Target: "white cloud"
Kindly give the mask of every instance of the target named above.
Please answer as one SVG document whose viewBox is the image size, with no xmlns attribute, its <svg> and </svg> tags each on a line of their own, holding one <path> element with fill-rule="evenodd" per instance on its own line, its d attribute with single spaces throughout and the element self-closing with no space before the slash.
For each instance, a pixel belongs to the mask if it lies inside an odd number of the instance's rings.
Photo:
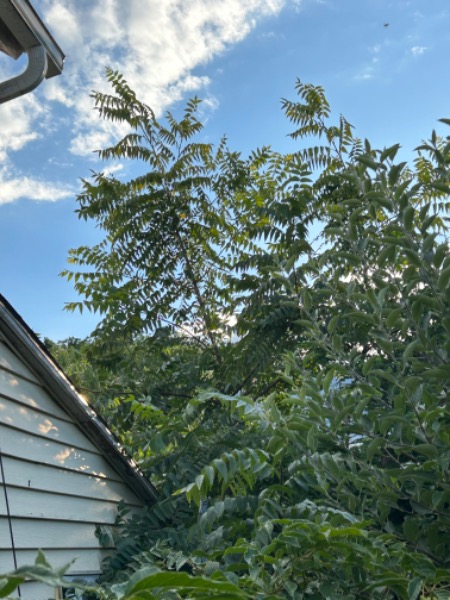
<svg viewBox="0 0 450 600">
<path fill-rule="evenodd" d="M 361 65 L 359 71 L 353 76 L 353 80 L 358 81 L 366 81 L 374 79 L 374 77 L 380 75 L 380 63 L 387 45 L 385 41 L 383 44 L 379 43 L 369 46 L 367 49 L 370 56 L 369 57 L 365 64 Z"/>
<path fill-rule="evenodd" d="M 372 79 L 373 79 L 374 75 L 373 69 L 370 67 L 366 67 L 363 71 L 355 75 L 354 79 L 357 81 L 366 81 Z"/>
<path fill-rule="evenodd" d="M 92 155 L 92 151 L 101 147 L 114 136 L 120 134 L 120 129 L 99 119 L 92 109 L 92 102 L 87 93 L 93 89 L 108 90 L 103 76 L 106 65 L 122 72 L 131 86 L 146 103 L 159 113 L 187 93 L 200 93 L 207 96 L 208 77 L 192 73 L 232 45 L 244 39 L 262 18 L 277 14 L 288 3 L 295 4 L 294 0 L 163 0 L 96 0 L 35 0 L 35 5 L 67 55 L 64 74 L 56 80 L 43 84 L 46 99 L 61 103 L 75 112 L 73 139 L 69 149 L 75 154 Z"/>
<path fill-rule="evenodd" d="M 82 131 L 75 136 L 71 143 L 69 148 L 72 153 L 80 156 L 84 156 L 94 158 L 96 157 L 95 150 L 106 147 L 110 143 L 112 135 L 112 128 L 106 129 L 106 126 L 104 130 L 100 127 L 96 129 L 94 124 L 91 130 L 86 131 L 86 123 L 84 121 Z"/>
<path fill-rule="evenodd" d="M 374 56 L 370 61 L 370 63 L 363 66 L 360 70 L 353 78 L 356 81 L 365 81 L 373 79 L 375 74 L 375 68 L 379 60 L 377 56 Z"/>
<path fill-rule="evenodd" d="M 89 94 L 92 90 L 111 91 L 104 76 L 106 66 L 122 72 L 131 86 L 158 114 L 186 95 L 198 94 L 207 98 L 201 108 L 204 120 L 219 102 L 208 94 L 210 79 L 201 73 L 201 68 L 218 55 L 245 38 L 261 19 L 278 14 L 285 5 L 299 6 L 303 0 L 95 0 L 33 0 L 33 5 L 38 11 L 67 56 L 63 74 L 44 82 L 37 91 L 0 106 L 0 205 L 22 198 L 46 201 L 55 201 L 72 195 L 74 191 L 58 183 L 52 184 L 13 173 L 12 154 L 43 136 L 51 142 L 51 137 L 59 128 L 70 135 L 65 147 L 74 154 L 97 159 L 94 151 L 104 147 L 127 130 L 119 124 L 107 122 L 99 118 Z M 17 63 L 0 56 L 0 80 L 8 79 L 12 70 L 16 73 L 24 68 L 26 61 L 22 56 Z"/>
<path fill-rule="evenodd" d="M 109 176 L 121 171 L 124 169 L 124 165 L 121 163 L 115 163 L 102 169 L 102 172 L 104 176 Z"/>
<path fill-rule="evenodd" d="M 21 199 L 26 199 L 40 201 L 47 201 L 54 202 L 74 195 L 76 192 L 66 185 L 51 182 L 47 182 L 37 179 L 25 176 L 14 176 L 5 169 L 0 172 L 0 206 Z"/>
<path fill-rule="evenodd" d="M 0 105 L 0 121 L 1 125 L 0 134 L 0 163 L 5 161 L 8 155 L 8 151 L 17 151 L 21 149 L 29 142 L 38 138 L 40 134 L 35 126 L 38 119 L 44 118 L 45 110 L 38 103 L 33 96 L 25 96 L 12 102 L 6 103 Z"/>
<path fill-rule="evenodd" d="M 48 81 L 46 81 L 43 90 L 46 100 L 58 102 L 68 108 L 75 107 L 75 100 L 69 96 L 58 78 L 53 78 Z"/>
<path fill-rule="evenodd" d="M 411 48 L 411 54 L 416 57 L 424 54 L 428 49 L 428 47 L 424 46 L 415 46 Z"/>
</svg>

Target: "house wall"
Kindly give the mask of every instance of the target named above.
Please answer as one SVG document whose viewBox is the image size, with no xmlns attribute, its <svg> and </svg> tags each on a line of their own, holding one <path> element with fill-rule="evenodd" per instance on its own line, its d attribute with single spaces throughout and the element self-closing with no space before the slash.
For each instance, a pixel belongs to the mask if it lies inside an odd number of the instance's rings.
<svg viewBox="0 0 450 600">
<path fill-rule="evenodd" d="M 0 446 L 18 565 L 33 564 L 38 549 L 42 549 L 52 565 L 59 567 L 78 557 L 68 572 L 73 575 L 99 573 L 102 559 L 108 555 L 108 548 L 101 548 L 94 533 L 96 524 L 113 525 L 119 501 L 123 499 L 131 510 L 141 507 L 142 503 L 73 420 L 46 391 L 36 376 L 12 350 L 0 335 Z M 0 573 L 13 570 L 13 552 L 6 507 L 5 488 L 0 476 Z M 30 583 L 22 586 L 22 599 L 43 600 L 49 597 L 49 588 Z"/>
</svg>

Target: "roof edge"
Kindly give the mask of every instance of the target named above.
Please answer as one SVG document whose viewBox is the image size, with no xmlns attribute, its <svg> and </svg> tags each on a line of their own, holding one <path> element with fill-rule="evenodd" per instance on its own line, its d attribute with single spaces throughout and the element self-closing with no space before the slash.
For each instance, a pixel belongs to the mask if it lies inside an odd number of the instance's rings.
<svg viewBox="0 0 450 600">
<path fill-rule="evenodd" d="M 61 73 L 64 65 L 65 55 L 29 0 L 0 0 L 0 5 L 3 9 L 2 14 L 2 19 L 16 40 L 24 53 L 36 45 L 41 45 L 45 50 L 48 60 L 48 66 L 46 78 L 52 77 Z M 18 48 L 16 46 L 12 53 L 17 55 Z M 16 33 L 10 29 L 17 29 Z"/>
</svg>

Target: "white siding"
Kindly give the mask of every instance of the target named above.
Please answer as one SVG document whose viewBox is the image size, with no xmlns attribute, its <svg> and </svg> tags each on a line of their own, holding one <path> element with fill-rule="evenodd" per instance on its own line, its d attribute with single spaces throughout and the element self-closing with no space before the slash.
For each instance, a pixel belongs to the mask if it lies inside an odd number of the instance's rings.
<svg viewBox="0 0 450 600">
<path fill-rule="evenodd" d="M 4 342 L 0 340 L 0 366 L 4 369 L 20 375 L 26 379 L 28 379 L 36 383 L 39 383 L 37 376 L 29 369 L 25 366 L 21 360 L 8 348 Z"/>
<path fill-rule="evenodd" d="M 41 599 L 50 600 L 55 598 L 54 590 L 50 587 L 40 583 L 34 582 L 26 582 L 20 586 L 21 596 L 21 600 L 32 600 Z M 14 595 L 17 596 L 17 593 Z"/>
<path fill-rule="evenodd" d="M 78 555 L 78 550 L 90 548 L 99 548 L 99 542 L 94 533 L 95 527 L 93 523 L 59 521 L 35 518 L 29 519 L 22 519 L 13 517 L 11 521 L 16 549 L 32 550 L 41 548 L 45 553 L 45 549 L 74 549 Z M 0 549 L 5 550 L 11 546 L 9 535 L 8 519 L 2 515 L 0 519 Z"/>
<path fill-rule="evenodd" d="M 78 557 L 68 573 L 75 574 L 100 573 L 102 559 L 108 555 L 108 549 L 100 548 L 95 532 L 95 524 L 113 525 L 119 501 L 124 500 L 132 511 L 143 504 L 64 409 L 49 395 L 36 376 L 4 342 L 0 340 L 0 443 L 18 565 L 33 564 L 38 549 L 42 549 L 52 565 L 59 567 Z M 0 573 L 13 569 L 12 547 L 3 484 L 0 478 Z M 53 595 L 52 589 L 31 583 L 22 586 L 23 599 L 43 600 Z"/>
<path fill-rule="evenodd" d="M 70 419 L 66 413 L 54 403 L 39 384 L 28 381 L 15 374 L 5 370 L 0 365 L 0 395 L 14 400 L 24 405 L 27 405 L 33 408 L 38 408 L 42 411 L 55 417 Z M 0 345 L 0 351 L 3 351 L 3 345 Z"/>
<path fill-rule="evenodd" d="M 55 594 L 55 590 L 48 586 L 44 584 L 35 582 L 26 582 L 20 587 L 21 593 L 21 600 L 34 600 L 38 599 L 49 600 L 53 600 L 56 598 Z M 62 596 L 56 596 L 59 598 Z"/>
<path fill-rule="evenodd" d="M 37 519 L 54 520 L 80 521 L 81 516 L 84 522 L 96 524 L 101 523 L 113 524 L 117 513 L 117 503 L 95 498 L 87 498 L 74 495 L 62 495 L 55 493 L 38 491 L 32 488 L 7 487 L 9 504 L 14 508 L 14 515 L 18 517 L 25 517 Z"/>
<path fill-rule="evenodd" d="M 67 444 L 92 452 L 97 452 L 96 448 L 86 437 L 74 423 L 54 417 L 47 413 L 42 412 L 37 408 L 30 408 L 20 403 L 14 399 L 9 399 L 5 397 L 0 397 L 0 418 L 3 423 L 34 435 L 43 436 L 49 440 L 62 441 Z"/>
<path fill-rule="evenodd" d="M 81 496 L 87 498 L 117 502 L 124 500 L 132 505 L 136 501 L 136 497 L 126 484 L 104 477 L 96 476 L 85 471 L 69 470 L 68 466 L 48 465 L 36 462 L 34 455 L 32 461 L 5 456 L 3 460 L 5 471 L 8 475 L 7 477 L 8 485 L 24 488 L 31 488 L 43 491 L 51 490 L 54 494 L 68 494 Z M 0 497 L 0 508 L 3 502 Z M 13 436 L 15 432 L 10 432 Z"/>
<path fill-rule="evenodd" d="M 46 550 L 45 555 L 50 564 L 56 568 L 60 568 L 68 564 L 75 559 L 75 562 L 71 568 L 72 575 L 80 574 L 89 575 L 93 574 L 95 575 L 99 573 L 101 569 L 101 561 L 110 555 L 112 551 L 104 549 L 100 550 L 95 549 L 90 551 L 86 550 L 81 554 L 77 555 L 77 551 L 73 549 L 67 550 L 60 549 L 56 550 Z M 0 550 L 0 569 L 2 573 L 13 569 L 13 560 L 11 551 Z M 26 550 L 17 550 L 16 554 L 19 563 L 25 565 L 33 565 L 36 558 L 36 553 L 34 550 L 30 551 Z"/>
<path fill-rule="evenodd" d="M 25 430 L 15 429 L 1 423 L 1 413 L 0 416 L 0 436 L 2 452 L 5 455 L 26 460 L 30 459 L 45 464 L 57 466 L 81 473 L 86 473 L 105 478 L 119 481 L 120 478 L 99 453 L 95 453 L 68 445 L 63 442 L 48 440 L 44 435 L 40 436 L 32 435 Z M 29 472 L 30 477 L 34 475 L 32 468 Z"/>
</svg>

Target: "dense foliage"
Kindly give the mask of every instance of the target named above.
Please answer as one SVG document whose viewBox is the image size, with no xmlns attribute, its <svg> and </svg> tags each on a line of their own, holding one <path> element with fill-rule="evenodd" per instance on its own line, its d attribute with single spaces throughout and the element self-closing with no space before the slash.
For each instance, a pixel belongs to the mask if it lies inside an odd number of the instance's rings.
<svg viewBox="0 0 450 600">
<path fill-rule="evenodd" d="M 101 173 L 84 183 L 78 215 L 95 221 L 106 234 L 103 243 L 70 251 L 73 270 L 64 272 L 84 299 L 69 306 L 100 311 L 102 322 L 90 341 L 71 341 L 52 347 L 59 360 L 95 403 L 160 491 L 161 501 L 140 518 L 133 518 L 123 529 L 116 556 L 109 563 L 105 578 L 111 582 L 123 581 L 144 567 L 229 582 L 253 598 L 331 599 L 338 598 L 448 598 L 450 594 L 450 415 L 447 403 L 450 383 L 450 256 L 448 238 L 450 139 L 433 136 L 419 147 L 413 165 L 397 161 L 399 146 L 377 150 L 353 136 L 352 128 L 342 116 L 336 125 L 330 122 L 330 109 L 321 88 L 297 82 L 298 100 L 282 102 L 300 150 L 285 156 L 265 147 L 245 158 L 229 149 L 224 139 L 217 147 L 202 143 L 197 100 L 191 101 L 179 121 L 169 112 L 162 124 L 119 75 L 109 71 L 112 93 L 94 95 L 101 117 L 126 123 L 131 132 L 99 156 L 133 162 L 138 174 L 127 182 Z M 141 598 L 195 597 L 188 591 L 160 589 Z M 214 589 L 219 598 L 232 596 Z"/>
</svg>

